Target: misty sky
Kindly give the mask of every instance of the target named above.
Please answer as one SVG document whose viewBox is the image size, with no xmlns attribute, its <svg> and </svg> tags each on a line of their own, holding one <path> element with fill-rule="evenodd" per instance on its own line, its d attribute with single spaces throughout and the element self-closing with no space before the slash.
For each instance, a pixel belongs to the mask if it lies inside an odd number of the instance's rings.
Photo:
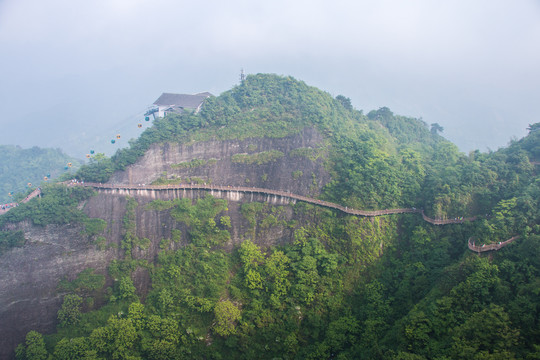
<svg viewBox="0 0 540 360">
<path fill-rule="evenodd" d="M 527 124 L 540 121 L 537 108 L 540 103 L 540 0 L 450 0 L 444 1 L 336 0 L 208 1 L 148 0 L 0 0 L 0 144 L 62 148 L 71 155 L 81 158 L 91 149 L 109 153 L 116 147 L 108 142 L 118 133 L 124 135 L 120 143 L 137 134 L 141 115 L 163 92 L 193 93 L 207 91 L 217 95 L 237 84 L 241 67 L 248 73 L 273 73 L 292 76 L 335 95 L 342 94 L 352 99 L 353 106 L 366 112 L 386 105 L 397 114 L 423 118 L 428 124 L 437 122 L 445 128 L 443 135 L 456 143 L 462 151 L 496 149 L 507 144 L 511 138 L 525 136 Z"/>
</svg>

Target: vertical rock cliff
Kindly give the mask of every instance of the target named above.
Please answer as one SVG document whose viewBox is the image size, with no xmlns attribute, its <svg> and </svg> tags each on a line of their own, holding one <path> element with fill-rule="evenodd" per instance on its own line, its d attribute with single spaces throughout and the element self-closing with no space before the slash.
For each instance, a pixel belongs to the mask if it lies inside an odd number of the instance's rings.
<svg viewBox="0 0 540 360">
<path fill-rule="evenodd" d="M 132 197 L 138 204 L 135 211 L 136 237 L 150 239 L 150 246 L 145 249 L 133 248 L 131 254 L 134 258 L 152 262 L 162 248 L 162 239 L 172 239 L 172 229 L 182 231 L 181 242 L 170 242 L 170 248 L 177 248 L 186 244 L 189 240 L 185 226 L 172 218 L 168 211 L 147 210 L 145 206 L 154 199 L 171 200 L 178 197 L 201 198 L 208 194 L 204 191 L 191 191 L 180 193 L 149 193 L 129 194 L 100 192 L 85 203 L 83 210 L 88 216 L 105 220 L 108 226 L 102 235 L 106 238 L 106 246 L 100 250 L 91 238 L 83 234 L 81 224 L 34 226 L 29 223 L 10 224 L 11 228 L 23 230 L 28 241 L 24 247 L 13 249 L 0 256 L 0 358 L 11 358 L 15 346 L 23 340 L 27 332 L 31 330 L 47 333 L 55 329 L 57 313 L 64 294 L 56 288 L 62 279 L 72 279 L 85 268 L 94 268 L 98 274 L 107 274 L 107 267 L 111 260 L 123 258 L 122 239 L 125 232 L 123 225 L 128 197 Z M 287 191 L 314 197 L 331 178 L 325 167 L 325 143 L 321 135 L 313 128 L 306 128 L 298 134 L 282 138 L 257 138 L 241 140 L 209 141 L 190 144 L 165 143 L 152 145 L 143 157 L 124 171 L 115 173 L 110 180 L 110 184 L 149 184 L 153 182 L 204 182 L 222 185 L 257 187 Z M 269 200 L 263 196 L 252 195 L 228 198 L 227 216 L 231 218 L 230 239 L 223 247 L 231 249 L 247 237 L 264 246 L 291 241 L 293 234 L 293 228 L 280 225 L 262 227 L 251 223 L 241 214 L 241 204 L 254 201 L 265 202 Z M 136 271 L 133 281 L 142 297 L 150 286 L 148 275 L 143 271 Z M 282 200 L 277 204 L 267 206 L 281 206 L 280 221 L 285 222 L 295 218 L 292 207 Z"/>
</svg>

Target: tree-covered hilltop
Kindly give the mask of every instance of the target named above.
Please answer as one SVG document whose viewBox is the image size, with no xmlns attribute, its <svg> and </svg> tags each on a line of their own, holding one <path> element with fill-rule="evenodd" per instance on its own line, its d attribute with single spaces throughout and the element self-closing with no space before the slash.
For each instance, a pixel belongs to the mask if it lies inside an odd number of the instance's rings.
<svg viewBox="0 0 540 360">
<path fill-rule="evenodd" d="M 259 202 L 241 203 L 242 241 L 231 251 L 225 250 L 234 232 L 228 201 L 209 196 L 195 199 L 155 200 L 142 207 L 133 197 L 127 198 L 118 248 L 120 256 L 109 264 L 106 280 L 91 268 L 58 284 L 65 298 L 58 312 L 57 332 L 44 336 L 32 330 L 17 350 L 17 359 L 167 359 L 479 359 L 540 359 L 540 168 L 540 124 L 531 124 L 528 135 L 495 152 L 464 154 L 439 134 L 442 127 L 394 114 L 386 107 L 365 114 L 352 108 L 349 99 L 340 95 L 335 98 L 294 78 L 260 74 L 248 76 L 243 83 L 217 97 L 208 99 L 201 112 L 159 119 L 126 149 L 119 150 L 112 158 L 97 156 L 76 174 L 81 180 L 105 182 L 116 171 L 136 162 L 153 143 L 237 139 L 287 136 L 313 126 L 325 139 L 324 161 L 333 179 L 322 189 L 321 198 L 358 209 L 423 208 L 430 217 L 449 218 L 476 216 L 476 221 L 440 226 L 429 224 L 417 213 L 368 218 L 352 216 L 300 201 L 294 205 L 280 206 Z M 170 237 L 159 239 L 157 255 L 151 260 L 140 257 L 155 244 L 136 235 L 140 212 L 149 212 L 161 222 L 172 217 L 175 225 Z M 294 234 L 290 242 L 265 247 L 258 245 L 257 233 L 287 230 Z M 497 252 L 477 254 L 466 248 L 470 237 L 479 245 L 500 242 L 516 235 L 520 238 Z M 84 194 L 73 193 L 69 202 L 54 201 L 56 211 L 62 215 L 75 206 L 73 199 Z M 135 274 L 145 272 L 151 285 L 148 292 L 137 291 Z M 245 165 L 256 166 L 262 156 L 245 155 L 236 158 Z M 295 148 L 297 156 L 318 157 L 317 148 Z M 190 168 L 207 164 L 206 160 L 194 159 L 174 166 Z M 9 216 L 16 217 L 26 208 L 43 206 L 36 198 Z M 61 196 L 62 189 L 53 188 L 48 203 Z M 19 242 L 21 234 L 10 234 L 6 241 Z M 277 160 L 283 154 L 268 152 L 263 155 Z M 100 250 L 114 245 L 98 242 Z"/>
<path fill-rule="evenodd" d="M 534 147 L 537 132 L 533 131 L 520 145 L 521 154 L 514 147 L 491 154 L 473 152 L 468 155 L 460 153 L 457 147 L 430 129 L 422 120 L 395 115 L 387 107 L 365 114 L 352 108 L 350 100 L 340 95 L 334 99 L 329 94 L 293 78 L 265 74 L 249 75 L 244 82 L 219 96 L 208 98 L 199 114 L 172 115 L 158 120 L 127 148 L 119 150 L 111 159 L 101 156 L 91 159 L 91 164 L 81 169 L 77 175 L 81 180 L 105 182 L 115 170 L 122 170 L 139 159 L 152 144 L 167 142 L 193 143 L 198 141 L 272 137 L 282 137 L 299 132 L 306 127 L 316 128 L 328 140 L 327 168 L 331 171 L 333 180 L 324 189 L 322 198 L 348 206 L 361 209 L 380 209 L 396 207 L 410 207 L 423 208 L 428 215 L 437 218 L 455 218 L 489 213 L 498 202 L 518 196 L 521 188 L 530 182 L 534 166 L 529 162 L 538 157 L 538 149 Z"/>
<path fill-rule="evenodd" d="M 423 158 L 430 157 L 434 145 L 440 142 L 448 144 L 445 140 L 430 133 L 426 124 L 419 120 L 394 116 L 388 109 L 377 112 L 383 114 L 382 119 L 369 117 L 351 107 L 350 100 L 341 95 L 333 99 L 329 94 L 290 77 L 262 74 L 247 76 L 243 83 L 217 97 L 208 98 L 199 114 L 172 115 L 154 122 L 154 126 L 148 129 L 128 148 L 119 150 L 111 159 L 102 157 L 91 160 L 91 166 L 82 168 L 78 177 L 89 181 L 106 181 L 114 170 L 123 170 L 144 154 L 151 144 L 167 142 L 190 143 L 212 139 L 221 140 L 272 137 L 283 137 L 297 133 L 307 127 L 315 128 L 326 138 L 332 150 L 327 165 L 334 171 L 334 182 L 326 190 L 326 198 L 346 205 L 373 209 L 394 206 L 417 206 L 421 204 L 420 190 L 424 177 L 421 171 L 413 176 L 407 173 L 416 172 L 415 164 Z M 376 176 L 379 180 L 374 188 L 357 186 L 365 180 Z M 379 192 L 379 196 L 368 199 L 365 194 Z"/>
<path fill-rule="evenodd" d="M 65 154 L 59 149 L 53 149 L 34 147 L 27 149 L 22 149 L 21 147 L 8 145 L 0 145 L 0 203 L 6 203 L 14 201 L 13 196 L 20 192 L 25 192 L 28 187 L 28 183 L 36 186 L 44 182 L 44 177 L 53 178 L 57 177 L 65 172 L 65 168 L 71 163 L 70 169 L 77 170 L 82 162 L 71 157 Z M 8 195 L 13 192 L 12 196 Z"/>
</svg>

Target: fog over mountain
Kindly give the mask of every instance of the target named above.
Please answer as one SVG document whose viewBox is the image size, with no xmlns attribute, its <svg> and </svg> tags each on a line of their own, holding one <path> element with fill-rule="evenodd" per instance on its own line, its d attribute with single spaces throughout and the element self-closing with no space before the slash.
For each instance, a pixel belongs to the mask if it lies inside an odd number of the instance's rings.
<svg viewBox="0 0 540 360">
<path fill-rule="evenodd" d="M 355 107 L 366 112 L 384 106 L 399 114 L 421 118 L 428 124 L 437 122 L 445 129 L 443 134 L 465 151 L 494 149 L 506 145 L 511 138 L 525 136 L 527 124 L 539 121 L 536 110 L 540 95 L 540 2 L 532 0 L 515 2 L 501 1 L 377 1 L 277 1 L 253 2 L 240 0 L 195 2 L 164 0 L 98 0 L 90 2 L 21 0 L 2 0 L 0 4 L 0 78 L 2 82 L 0 89 L 0 144 L 60 147 L 73 156 L 83 158 L 89 147 L 110 153 L 139 133 L 138 125 L 144 112 L 162 92 L 193 93 L 207 91 L 217 95 L 237 83 L 241 67 L 248 73 L 274 73 L 294 76 L 335 95 L 342 94 L 350 98 Z M 109 140 L 122 133 L 122 140 L 113 146 Z"/>
</svg>

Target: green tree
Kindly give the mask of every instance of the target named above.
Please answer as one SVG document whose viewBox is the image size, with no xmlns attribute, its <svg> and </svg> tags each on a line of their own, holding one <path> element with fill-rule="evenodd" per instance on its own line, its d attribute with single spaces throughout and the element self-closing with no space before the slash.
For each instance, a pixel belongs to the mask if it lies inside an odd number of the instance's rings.
<svg viewBox="0 0 540 360">
<path fill-rule="evenodd" d="M 82 337 L 68 339 L 66 338 L 61 339 L 56 345 L 54 351 L 54 360 L 71 360 L 75 359 L 88 360 L 97 360 L 97 354 L 95 350 L 90 349 L 89 339 Z"/>
<path fill-rule="evenodd" d="M 162 318 L 155 315 L 148 316 L 147 329 L 151 334 L 151 338 L 147 338 L 143 341 L 142 348 L 148 359 L 164 360 L 180 358 L 178 346 L 180 342 L 181 333 L 179 330 L 178 323 L 171 318 Z"/>
<path fill-rule="evenodd" d="M 420 353 L 425 352 L 432 333 L 432 326 L 431 322 L 428 318 L 424 313 L 425 312 L 419 311 L 421 312 L 413 312 L 410 316 L 410 318 L 404 330 L 404 336 L 407 342 L 407 350 L 411 350 L 416 353 Z"/>
<path fill-rule="evenodd" d="M 478 311 L 491 303 L 496 289 L 500 285 L 499 271 L 498 266 L 489 262 L 486 258 L 469 257 L 462 267 L 471 267 L 471 274 L 466 274 L 466 278 L 451 289 L 450 294 L 453 299 L 454 307 L 464 310 L 469 310 Z"/>
<path fill-rule="evenodd" d="M 90 336 L 90 340 L 91 348 L 97 351 L 98 355 L 114 359 L 138 359 L 135 344 L 138 340 L 137 332 L 131 319 L 122 319 L 115 316 L 111 316 L 108 321 L 106 326 L 97 328 L 93 330 Z"/>
<path fill-rule="evenodd" d="M 369 119 L 375 119 L 379 120 L 384 119 L 389 119 L 393 117 L 394 115 L 392 111 L 387 107 L 382 107 L 375 111 L 375 110 L 370 111 L 367 115 Z"/>
<path fill-rule="evenodd" d="M 104 153 L 98 153 L 91 157 L 88 165 L 82 166 L 76 174 L 76 178 L 80 180 L 91 182 L 107 182 L 114 170 L 114 165 L 110 158 L 106 157 Z"/>
<path fill-rule="evenodd" d="M 42 334 L 36 331 L 30 331 L 26 336 L 25 343 L 18 346 L 16 352 L 16 356 L 17 360 L 44 360 L 48 358 L 48 353 L 45 347 L 45 343 Z"/>
<path fill-rule="evenodd" d="M 128 317 L 132 322 L 136 330 L 138 331 L 142 330 L 145 324 L 145 318 L 144 309 L 145 309 L 144 305 L 138 302 L 133 303 L 129 305 L 128 313 Z"/>
<path fill-rule="evenodd" d="M 349 110 L 353 110 L 353 109 L 350 98 L 346 97 L 342 95 L 338 95 L 337 94 L 336 99 L 345 109 Z"/>
<path fill-rule="evenodd" d="M 444 130 L 444 128 L 440 125 L 437 123 L 432 123 L 431 126 L 431 130 L 430 130 L 433 135 L 435 135 L 439 132 L 443 132 Z"/>
<path fill-rule="evenodd" d="M 252 269 L 256 269 L 259 265 L 259 264 L 263 262 L 264 256 L 260 249 L 258 245 L 254 244 L 251 240 L 248 239 L 243 241 L 239 249 L 240 260 L 243 266 L 244 270 Z"/>
<path fill-rule="evenodd" d="M 514 355 L 511 349 L 518 343 L 519 331 L 511 328 L 509 318 L 503 308 L 492 303 L 489 307 L 472 315 L 461 325 L 454 329 L 452 352 L 453 358 L 458 359 L 513 359 Z"/>
<path fill-rule="evenodd" d="M 221 336 L 226 337 L 232 334 L 236 333 L 236 322 L 240 319 L 241 315 L 240 309 L 231 302 L 227 300 L 217 303 L 214 310 L 215 322 L 213 328 L 216 333 Z"/>
<path fill-rule="evenodd" d="M 174 299 L 171 293 L 170 292 L 167 288 L 164 288 L 160 290 L 158 297 L 157 306 L 160 311 L 160 312 L 164 317 L 171 310 L 174 303 Z"/>
<path fill-rule="evenodd" d="M 361 331 L 359 344 L 362 350 L 363 358 L 372 358 L 376 357 L 379 350 L 379 343 L 384 336 L 384 332 L 388 326 L 388 321 L 391 310 L 389 302 L 385 297 L 385 289 L 381 282 L 375 280 L 365 286 L 361 294 L 359 310 L 359 318 L 364 320 L 363 326 L 359 327 L 359 331 Z"/>
<path fill-rule="evenodd" d="M 281 300 L 287 293 L 291 285 L 288 278 L 290 273 L 289 268 L 290 259 L 281 251 L 274 251 L 267 259 L 264 266 L 267 276 L 267 280 L 265 283 L 266 289 L 270 294 L 270 304 L 277 308 L 281 306 Z"/>
<path fill-rule="evenodd" d="M 393 357 L 392 360 L 425 360 L 426 358 L 424 356 L 407 352 L 403 352 L 399 351 L 398 354 Z M 444 359 L 446 358 L 442 358 L 440 359 Z"/>
<path fill-rule="evenodd" d="M 136 289 L 133 283 L 133 282 L 129 276 L 123 276 L 119 281 L 118 286 L 119 298 L 122 299 L 134 299 L 136 296 L 135 291 L 136 293 Z"/>
<path fill-rule="evenodd" d="M 504 240 L 515 231 L 514 227 L 516 222 L 514 209 L 517 205 L 517 198 L 514 198 L 508 199 L 504 199 L 498 202 L 493 211 L 493 221 L 492 221 L 494 229 Z"/>
<path fill-rule="evenodd" d="M 529 124 L 529 126 L 527 128 L 528 131 L 531 132 L 536 131 L 540 129 L 540 122 L 537 123 L 531 124 Z"/>
<path fill-rule="evenodd" d="M 62 305 L 59 311 L 57 316 L 59 321 L 59 326 L 63 327 L 65 326 L 77 324 L 79 322 L 81 315 L 81 307 L 83 299 L 79 296 L 75 294 L 69 294 L 64 297 Z"/>
<path fill-rule="evenodd" d="M 262 289 L 262 278 L 261 274 L 257 271 L 252 269 L 248 269 L 245 275 L 245 283 L 248 288 L 253 290 L 258 289 Z"/>
<path fill-rule="evenodd" d="M 325 341 L 331 353 L 338 353 L 342 352 L 346 349 L 352 347 L 356 342 L 358 338 L 359 325 L 357 320 L 354 318 L 349 316 L 347 317 L 342 317 L 330 323 L 325 336 Z"/>
</svg>

